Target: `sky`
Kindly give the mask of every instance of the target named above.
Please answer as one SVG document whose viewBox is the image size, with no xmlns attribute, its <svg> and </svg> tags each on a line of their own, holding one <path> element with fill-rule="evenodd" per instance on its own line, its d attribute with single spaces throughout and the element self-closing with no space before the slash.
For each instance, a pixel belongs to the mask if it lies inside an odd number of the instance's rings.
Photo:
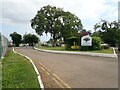
<svg viewBox="0 0 120 90">
<path fill-rule="evenodd" d="M 104 19 L 109 21 L 113 21 L 118 20 L 118 1 L 120 0 L 0 0 L 0 32 L 10 40 L 10 36 L 9 38 L 10 33 L 16 32 L 22 35 L 23 35 L 26 33 L 30 33 L 37 34 L 34 32 L 36 31 L 32 29 L 30 25 L 30 20 L 36 15 L 38 10 L 39 10 L 44 6 L 50 5 L 55 6 L 61 8 L 63 8 L 64 11 L 68 11 L 74 14 L 80 18 L 82 22 L 84 29 L 89 30 L 95 31 L 93 29 L 95 24 L 99 22 L 100 22 L 101 19 Z M 47 41 L 50 37 L 49 33 L 46 37 L 45 33 L 44 35 L 40 37 L 41 41 L 42 42 Z"/>
<path fill-rule="evenodd" d="M 120 20 L 120 2 L 119 0 L 118 7 L 118 20 Z"/>
</svg>

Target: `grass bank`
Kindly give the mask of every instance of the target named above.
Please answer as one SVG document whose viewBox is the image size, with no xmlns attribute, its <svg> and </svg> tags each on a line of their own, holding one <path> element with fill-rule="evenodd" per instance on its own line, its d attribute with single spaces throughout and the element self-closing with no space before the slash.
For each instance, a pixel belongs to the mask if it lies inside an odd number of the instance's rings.
<svg viewBox="0 0 120 90">
<path fill-rule="evenodd" d="M 5 88 L 40 88 L 39 85 L 37 78 L 37 76 L 36 72 L 35 72 L 33 67 L 31 63 L 25 58 L 17 54 L 13 53 L 12 49 L 10 49 L 5 57 L 2 61 L 2 66 L 3 64 L 2 69 L 2 86 L 3 90 Z"/>
<path fill-rule="evenodd" d="M 38 48 L 47 50 L 51 50 L 62 51 L 68 51 L 64 49 L 66 48 L 62 47 L 52 47 L 48 46 L 50 47 L 43 46 L 39 46 L 41 47 L 36 47 Z"/>
<path fill-rule="evenodd" d="M 0 59 L 0 90 L 2 89 L 2 63 Z"/>
<path fill-rule="evenodd" d="M 100 53 L 113 54 L 113 49 L 111 48 L 109 49 L 105 49 L 99 50 L 87 51 L 72 51 L 75 52 L 89 52 L 96 53 Z M 64 49 L 66 48 L 64 47 L 51 47 L 41 46 L 36 48 L 47 50 L 51 50 L 62 51 L 68 51 Z"/>
</svg>

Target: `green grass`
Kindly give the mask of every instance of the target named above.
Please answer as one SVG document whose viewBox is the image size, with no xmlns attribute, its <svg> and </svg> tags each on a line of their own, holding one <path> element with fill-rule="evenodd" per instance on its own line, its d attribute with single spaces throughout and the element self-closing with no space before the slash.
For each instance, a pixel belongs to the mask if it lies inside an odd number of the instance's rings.
<svg viewBox="0 0 120 90">
<path fill-rule="evenodd" d="M 82 52 L 87 52 L 100 53 L 104 53 L 109 54 L 113 54 L 113 52 L 112 48 L 108 49 L 106 49 L 98 50 L 88 51 L 84 51 Z"/>
<path fill-rule="evenodd" d="M 48 50 L 53 50 L 62 51 L 66 51 L 64 47 L 49 47 L 41 46 L 38 48 Z"/>
<path fill-rule="evenodd" d="M 75 52 L 87 52 L 100 53 L 113 54 L 113 52 L 112 48 L 108 49 L 104 49 L 100 50 L 86 51 L 72 51 Z M 46 50 L 50 50 L 63 51 L 68 51 L 64 49 L 66 48 L 64 47 L 51 47 L 39 46 L 41 47 L 36 47 L 38 48 Z"/>
<path fill-rule="evenodd" d="M 37 75 L 31 63 L 25 58 L 17 54 L 13 53 L 12 49 L 11 51 L 10 49 L 7 54 L 3 60 L 2 61 L 3 66 L 2 67 L 2 86 L 3 84 L 2 88 L 39 88 L 39 84 L 37 79 Z"/>
<path fill-rule="evenodd" d="M 2 89 L 2 62 L 0 60 L 0 90 Z"/>
</svg>

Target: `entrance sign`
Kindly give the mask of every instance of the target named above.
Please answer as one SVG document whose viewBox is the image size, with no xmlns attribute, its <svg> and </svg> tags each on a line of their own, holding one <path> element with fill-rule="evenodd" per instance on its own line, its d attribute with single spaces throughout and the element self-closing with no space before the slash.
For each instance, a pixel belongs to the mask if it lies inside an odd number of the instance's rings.
<svg viewBox="0 0 120 90">
<path fill-rule="evenodd" d="M 81 38 L 81 46 L 92 46 L 92 37 L 88 35 L 84 36 Z"/>
</svg>

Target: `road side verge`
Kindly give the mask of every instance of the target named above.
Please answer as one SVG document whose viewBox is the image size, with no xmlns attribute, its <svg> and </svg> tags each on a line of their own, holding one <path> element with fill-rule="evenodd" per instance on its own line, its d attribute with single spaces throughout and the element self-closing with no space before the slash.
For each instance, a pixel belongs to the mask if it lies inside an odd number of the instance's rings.
<svg viewBox="0 0 120 90">
<path fill-rule="evenodd" d="M 39 85 L 42 90 L 44 90 L 44 86 L 42 81 L 40 73 L 39 73 L 37 68 L 31 59 L 25 55 L 22 54 L 15 51 L 15 48 L 13 48 L 13 52 L 18 54 L 24 57 L 29 60 L 32 64 L 36 73 L 37 73 L 38 77 Z"/>
<path fill-rule="evenodd" d="M 61 51 L 47 50 L 41 49 L 34 47 L 35 50 L 37 50 L 45 52 L 56 53 L 63 54 L 67 54 L 80 55 L 85 55 L 94 56 L 107 57 L 111 57 L 118 58 L 116 54 L 106 54 L 98 53 L 84 52 L 75 52 L 65 51 Z"/>
</svg>

